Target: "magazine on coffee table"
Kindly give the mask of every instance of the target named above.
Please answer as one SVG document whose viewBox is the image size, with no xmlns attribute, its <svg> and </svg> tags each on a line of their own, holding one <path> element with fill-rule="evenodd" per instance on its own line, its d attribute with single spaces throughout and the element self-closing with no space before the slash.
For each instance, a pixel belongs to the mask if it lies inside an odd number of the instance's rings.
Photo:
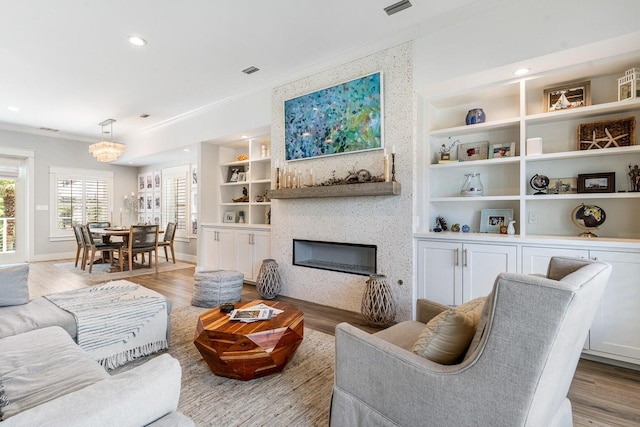
<svg viewBox="0 0 640 427">
<path fill-rule="evenodd" d="M 244 308 L 242 309 L 236 309 L 231 312 L 230 316 L 230 320 L 236 321 L 240 321 L 248 323 L 263 320 L 269 320 L 272 316 L 272 311 L 269 307 L 268 309 L 262 308 Z"/>
</svg>

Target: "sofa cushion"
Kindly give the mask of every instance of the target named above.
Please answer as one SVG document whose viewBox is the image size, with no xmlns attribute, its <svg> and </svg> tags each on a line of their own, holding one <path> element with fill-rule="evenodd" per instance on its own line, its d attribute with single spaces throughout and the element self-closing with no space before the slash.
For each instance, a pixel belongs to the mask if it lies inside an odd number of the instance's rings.
<svg viewBox="0 0 640 427">
<path fill-rule="evenodd" d="M 10 266 L 0 268 L 0 306 L 12 306 L 25 304 L 29 302 L 28 276 L 29 270 L 29 264 L 21 264 L 19 265 Z"/>
<path fill-rule="evenodd" d="M 487 297 L 481 297 L 442 312 L 428 322 L 418 337 L 413 348 L 413 352 L 434 362 L 447 365 L 458 363 L 466 352 L 476 331 L 481 311 Z"/>
<path fill-rule="evenodd" d="M 38 297 L 23 305 L 7 307 L 0 307 L 0 338 L 11 336 L 37 329 L 53 326 L 59 326 L 66 330 L 69 335 L 75 339 L 77 327 L 75 318 L 72 314 L 58 307 L 44 297 Z"/>
<path fill-rule="evenodd" d="M 48 327 L 0 339 L 0 389 L 4 394 L 6 405 L 0 409 L 3 420 L 57 398 L 62 395 L 81 389 L 96 382 L 109 377 L 105 370 L 85 352 L 77 346 L 66 331 L 59 327 Z"/>
<path fill-rule="evenodd" d="M 179 362 L 167 353 L 154 358 L 141 365 L 116 375 L 111 376 L 81 389 L 64 395 L 19 414 L 2 423 L 2 427 L 54 426 L 79 427 L 145 426 L 176 410 L 179 399 L 181 383 L 181 370 Z M 169 418 L 180 422 L 177 426 L 194 425 L 185 417 L 173 416 Z M 97 367 L 101 366 L 94 362 Z"/>
</svg>

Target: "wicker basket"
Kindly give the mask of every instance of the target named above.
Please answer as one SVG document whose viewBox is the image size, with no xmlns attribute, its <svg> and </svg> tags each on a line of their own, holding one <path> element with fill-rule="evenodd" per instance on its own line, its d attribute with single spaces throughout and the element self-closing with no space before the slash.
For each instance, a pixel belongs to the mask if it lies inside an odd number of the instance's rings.
<svg viewBox="0 0 640 427">
<path fill-rule="evenodd" d="M 578 126 L 578 150 L 583 150 L 620 147 L 635 145 L 635 117 L 629 117 L 627 118 L 594 122 L 588 123 L 583 123 Z"/>
<path fill-rule="evenodd" d="M 377 327 L 385 327 L 393 324 L 396 314 L 396 308 L 391 289 L 387 281 L 386 276 L 382 275 L 370 275 L 366 282 L 366 286 L 361 305 L 361 313 L 364 319 L 369 325 Z"/>
</svg>

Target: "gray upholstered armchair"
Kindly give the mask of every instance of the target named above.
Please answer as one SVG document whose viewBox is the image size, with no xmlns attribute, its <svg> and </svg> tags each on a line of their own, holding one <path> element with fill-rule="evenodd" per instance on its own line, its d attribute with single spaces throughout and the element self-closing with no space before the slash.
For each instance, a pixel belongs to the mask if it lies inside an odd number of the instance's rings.
<svg viewBox="0 0 640 427">
<path fill-rule="evenodd" d="M 371 335 L 345 323 L 338 325 L 336 331 L 335 381 L 332 398 L 330 420 L 334 427 L 356 426 L 572 426 L 571 405 L 567 395 L 586 336 L 611 272 L 611 266 L 603 262 L 581 259 L 555 257 L 550 262 L 547 277 L 502 273 L 496 279 L 492 293 L 487 297 L 473 341 L 462 362 L 454 365 L 440 365 L 411 352 L 413 345 L 428 320 L 445 307 L 422 300 L 418 302 L 418 321 L 402 322 L 376 334 Z"/>
</svg>

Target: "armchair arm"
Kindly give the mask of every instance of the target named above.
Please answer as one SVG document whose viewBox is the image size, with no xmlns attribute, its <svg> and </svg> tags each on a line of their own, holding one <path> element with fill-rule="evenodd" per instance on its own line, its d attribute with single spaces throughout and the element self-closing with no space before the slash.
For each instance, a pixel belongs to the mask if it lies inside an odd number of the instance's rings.
<svg viewBox="0 0 640 427">
<path fill-rule="evenodd" d="M 336 327 L 335 379 L 330 416 L 332 425 L 338 426 L 345 425 L 472 425 L 483 418 L 479 413 L 487 410 L 485 400 L 465 401 L 467 396 L 484 394 L 477 390 L 483 386 L 481 381 L 474 387 L 471 379 L 455 377 L 469 377 L 467 370 L 469 363 L 452 366 L 446 366 L 437 364 L 343 322 Z"/>
<path fill-rule="evenodd" d="M 426 323 L 434 317 L 444 311 L 451 307 L 432 301 L 425 299 L 418 299 L 416 303 L 416 320 L 422 323 Z"/>
</svg>

